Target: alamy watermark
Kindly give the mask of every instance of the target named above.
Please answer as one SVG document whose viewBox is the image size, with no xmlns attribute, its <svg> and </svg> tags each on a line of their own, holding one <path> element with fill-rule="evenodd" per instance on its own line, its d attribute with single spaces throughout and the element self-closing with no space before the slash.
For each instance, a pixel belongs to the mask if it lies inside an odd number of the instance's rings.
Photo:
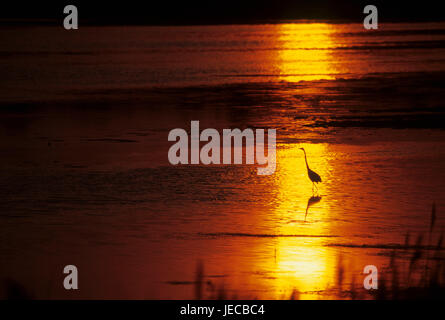
<svg viewBox="0 0 445 320">
<path fill-rule="evenodd" d="M 68 275 L 64 278 L 63 285 L 66 290 L 73 290 L 71 289 L 77 290 L 78 288 L 78 270 L 76 266 L 74 265 L 68 265 L 64 267 L 63 273 Z"/>
<path fill-rule="evenodd" d="M 368 290 L 372 289 L 377 290 L 378 288 L 378 270 L 376 266 L 372 265 L 366 265 L 363 270 L 363 274 L 366 274 L 363 283 L 365 289 Z"/>
<path fill-rule="evenodd" d="M 365 18 L 363 22 L 363 25 L 366 30 L 377 29 L 378 29 L 378 11 L 376 6 L 372 5 L 367 5 L 366 7 L 365 5 L 363 12 L 364 14 L 368 14 Z"/>
<path fill-rule="evenodd" d="M 222 129 L 222 138 L 216 129 L 208 128 L 200 132 L 199 125 L 199 121 L 191 121 L 190 140 L 190 150 L 189 147 L 189 137 L 187 131 L 181 128 L 177 128 L 170 131 L 168 137 L 168 141 L 177 141 L 170 148 L 168 154 L 169 163 L 174 165 L 181 164 L 232 164 L 232 149 L 233 151 L 233 164 L 243 164 L 243 158 L 245 158 L 245 164 L 256 164 L 260 165 L 257 169 L 257 175 L 270 175 L 274 173 L 276 168 L 276 129 L 267 129 L 267 157 L 265 154 L 265 129 L 259 129 L 253 130 L 248 128 L 241 131 L 240 129 Z M 207 143 L 200 148 L 200 142 L 207 142 Z M 243 150 L 245 150 L 245 157 L 243 157 Z M 222 151 L 222 163 L 221 160 L 221 149 Z"/>
<path fill-rule="evenodd" d="M 78 29 L 78 10 L 76 6 L 72 5 L 67 5 L 66 7 L 65 5 L 63 12 L 68 15 L 64 18 L 63 25 L 66 30 L 77 29 Z"/>
<path fill-rule="evenodd" d="M 63 19 L 63 25 L 66 30 L 78 29 L 78 8 L 74 5 L 66 5 L 64 8 L 63 13 L 68 15 Z M 376 6 L 372 5 L 366 5 L 363 10 L 363 14 L 368 14 L 363 21 L 363 25 L 366 30 L 378 29 L 378 11 Z"/>
</svg>

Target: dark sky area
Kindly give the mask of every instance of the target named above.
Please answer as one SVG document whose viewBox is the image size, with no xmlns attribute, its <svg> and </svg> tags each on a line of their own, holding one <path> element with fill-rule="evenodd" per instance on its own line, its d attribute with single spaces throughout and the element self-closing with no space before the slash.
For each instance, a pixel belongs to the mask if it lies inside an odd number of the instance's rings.
<svg viewBox="0 0 445 320">
<path fill-rule="evenodd" d="M 363 9 L 365 5 L 370 4 L 376 5 L 379 11 L 379 21 L 437 21 L 444 20 L 445 14 L 441 7 L 442 1 L 424 0 L 412 4 L 408 1 L 372 0 L 365 1 L 361 0 L 352 1 L 340 0 L 311 0 L 307 1 L 297 0 L 186 0 L 179 1 L 165 0 L 155 1 L 151 0 L 141 1 L 128 0 L 110 1 L 99 0 L 81 1 L 15 1 L 1 4 L 0 17 L 3 21 L 18 20 L 26 20 L 30 21 L 45 20 L 55 22 L 63 18 L 63 6 L 70 4 L 78 6 L 80 22 L 91 24 L 214 24 L 225 23 L 249 23 L 296 19 L 343 20 L 358 22 L 363 21 Z"/>
</svg>

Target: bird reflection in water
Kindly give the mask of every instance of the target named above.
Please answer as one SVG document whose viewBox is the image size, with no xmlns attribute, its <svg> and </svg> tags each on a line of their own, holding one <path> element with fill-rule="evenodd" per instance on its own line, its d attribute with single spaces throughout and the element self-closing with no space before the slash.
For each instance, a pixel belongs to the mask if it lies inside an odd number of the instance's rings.
<svg viewBox="0 0 445 320">
<path fill-rule="evenodd" d="M 313 205 L 321 201 L 322 197 L 318 195 L 316 196 L 312 195 L 308 200 L 305 214 L 305 218 L 304 220 L 306 223 L 306 219 L 308 212 L 309 208 Z"/>
</svg>

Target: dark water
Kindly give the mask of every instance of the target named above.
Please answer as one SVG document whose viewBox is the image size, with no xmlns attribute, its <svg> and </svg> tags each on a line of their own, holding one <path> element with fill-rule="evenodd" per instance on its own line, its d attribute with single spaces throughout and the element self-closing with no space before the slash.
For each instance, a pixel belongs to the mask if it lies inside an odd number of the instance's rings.
<svg viewBox="0 0 445 320">
<path fill-rule="evenodd" d="M 204 264 L 205 295 L 211 297 L 221 287 L 229 297 L 285 299 L 297 288 L 301 298 L 342 298 L 336 286 L 339 259 L 346 265 L 345 287 L 353 281 L 362 292 L 363 266 L 374 264 L 384 273 L 394 247 L 402 264 L 407 254 L 398 249 L 409 232 L 412 238 L 429 231 L 432 202 L 436 203 L 438 215 L 431 241 L 436 241 L 444 224 L 445 158 L 443 93 L 445 24 L 385 24 L 376 32 L 366 32 L 361 25 L 345 24 L 297 24 L 190 27 L 85 27 L 73 33 L 51 27 L 2 28 L 0 50 L 1 159 L 0 194 L 0 277 L 18 280 L 35 298 L 193 298 L 198 260 Z M 173 166 L 168 163 L 168 132 L 175 127 L 189 129 L 191 119 L 200 121 L 201 128 L 277 128 L 277 170 L 273 176 L 257 176 L 255 166 Z M 79 291 L 69 293 L 62 288 L 63 266 L 74 263 L 80 270 Z M 300 147 L 307 149 L 309 165 L 323 178 L 318 195 L 313 194 Z"/>
</svg>

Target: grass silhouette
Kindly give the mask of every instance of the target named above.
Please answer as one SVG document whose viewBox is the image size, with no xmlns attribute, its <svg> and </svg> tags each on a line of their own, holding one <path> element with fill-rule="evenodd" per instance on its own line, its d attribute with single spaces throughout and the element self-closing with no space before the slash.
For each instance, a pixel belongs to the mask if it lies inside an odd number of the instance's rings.
<svg viewBox="0 0 445 320">
<path fill-rule="evenodd" d="M 362 284 L 357 282 L 353 272 L 348 272 L 341 254 L 338 255 L 336 270 L 336 283 L 333 287 L 325 288 L 325 291 L 339 299 L 364 300 L 362 299 L 393 300 L 436 299 L 445 299 L 445 262 L 443 242 L 444 238 L 444 232 L 435 232 L 438 236 L 437 241 L 433 242 L 436 226 L 436 207 L 433 203 L 431 212 L 429 228 L 427 234 L 418 234 L 412 244 L 410 233 L 406 233 L 404 244 L 393 246 L 389 246 L 385 249 L 391 249 L 388 265 L 378 276 L 378 289 L 365 290 Z M 256 299 L 256 297 L 247 297 L 241 293 L 229 295 L 232 290 L 228 290 L 225 284 L 217 285 L 209 280 L 205 282 L 204 263 L 200 261 L 197 268 L 195 287 L 195 299 L 236 299 L 238 296 L 243 299 Z M 288 296 L 283 295 L 280 299 L 291 300 L 299 300 L 301 293 L 298 288 L 294 288 Z M 349 285 L 346 284 L 345 278 L 347 274 L 351 275 Z M 409 258 L 400 259 L 400 253 Z"/>
</svg>

